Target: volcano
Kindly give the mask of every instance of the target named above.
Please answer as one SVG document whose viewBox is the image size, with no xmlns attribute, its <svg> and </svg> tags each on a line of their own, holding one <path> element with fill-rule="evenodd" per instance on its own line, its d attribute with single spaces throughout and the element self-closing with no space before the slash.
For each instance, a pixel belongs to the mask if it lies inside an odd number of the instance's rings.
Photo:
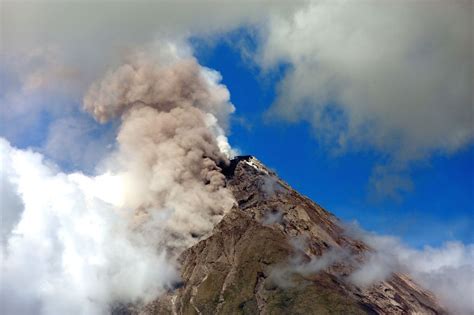
<svg viewBox="0 0 474 315">
<path fill-rule="evenodd" d="M 232 159 L 228 165 L 222 166 L 222 171 L 226 178 L 226 185 L 232 192 L 237 202 L 233 209 L 217 224 L 209 236 L 183 252 L 180 257 L 182 282 L 172 290 L 145 306 L 132 308 L 128 312 L 135 314 L 447 314 L 433 295 L 418 285 L 407 274 L 394 273 L 387 279 L 361 288 L 348 280 L 356 265 L 364 261 L 364 254 L 373 250 L 362 241 L 350 236 L 345 232 L 344 225 L 333 215 L 311 200 L 299 194 L 253 156 L 242 156 Z M 327 253 L 346 253 L 335 255 L 337 259 L 323 259 Z"/>
</svg>

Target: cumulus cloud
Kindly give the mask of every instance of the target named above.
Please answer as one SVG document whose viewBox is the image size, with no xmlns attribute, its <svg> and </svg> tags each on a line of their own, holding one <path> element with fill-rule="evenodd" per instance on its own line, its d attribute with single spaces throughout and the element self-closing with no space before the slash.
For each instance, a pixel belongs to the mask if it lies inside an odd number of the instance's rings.
<svg viewBox="0 0 474 315">
<path fill-rule="evenodd" d="M 368 147 L 387 153 L 394 162 L 386 166 L 386 176 L 380 173 L 374 174 L 373 181 L 382 190 L 407 189 L 407 181 L 401 178 L 394 178 L 391 174 L 399 172 L 400 164 L 425 157 L 434 152 L 454 152 L 472 142 L 474 136 L 472 87 L 473 83 L 473 70 L 472 1 L 414 1 L 392 2 L 366 1 L 362 3 L 352 1 L 313 1 L 301 7 L 290 17 L 271 17 L 266 32 L 261 38 L 262 46 L 257 60 L 265 70 L 284 62 L 290 66 L 278 88 L 278 97 L 268 115 L 293 122 L 303 120 L 310 122 L 314 128 L 319 139 L 337 150 L 358 149 Z"/>
<path fill-rule="evenodd" d="M 18 188 L 13 170 L 9 166 L 13 164 L 12 159 L 13 157 L 9 154 L 0 154 L 0 161 L 1 172 L 0 177 L 0 193 L 2 209 L 1 213 L 0 228 L 1 246 L 5 245 L 9 235 L 20 219 L 23 207 L 24 207 L 22 199 L 18 196 L 17 192 Z"/>
<path fill-rule="evenodd" d="M 77 50 L 75 55 L 89 55 L 102 60 L 103 56 L 97 56 L 104 47 L 107 51 L 107 56 L 113 50 L 134 47 L 162 36 L 173 37 L 201 34 L 206 35 L 225 32 L 246 24 L 261 24 L 269 14 L 281 16 L 290 14 L 300 4 L 307 1 L 276 2 L 264 1 L 247 1 L 239 3 L 228 0 L 218 2 L 212 1 L 193 2 L 182 0 L 169 2 L 141 1 L 130 1 L 114 2 L 98 0 L 93 3 L 46 1 L 33 2 L 3 1 L 2 6 L 2 40 L 4 44 L 1 50 L 16 50 L 44 45 L 46 43 L 56 43 L 67 48 Z M 88 16 L 88 23 L 84 23 L 84 16 Z"/>
<path fill-rule="evenodd" d="M 193 2 L 180 0 L 171 2 L 155 1 L 126 1 L 114 2 L 102 0 L 92 2 L 81 2 L 75 1 L 61 2 L 47 0 L 30 2 L 2 1 L 2 34 L 0 50 L 3 63 L 11 64 L 28 57 L 31 51 L 54 49 L 68 68 L 81 76 L 81 87 L 86 87 L 93 78 L 111 66 L 117 66 L 125 55 L 136 48 L 162 39 L 183 40 L 192 36 L 216 36 L 245 25 L 260 25 L 267 20 L 268 15 L 285 16 L 292 13 L 302 1 L 280 2 L 270 4 L 266 1 L 251 1 L 240 3 L 228 0 L 218 2 L 212 1 Z M 34 78 L 35 71 L 31 71 L 25 75 Z M 88 23 L 83 23 L 86 16 Z M 34 79 L 30 82 L 41 82 Z M 49 78 L 55 77 L 48 74 Z"/>
<path fill-rule="evenodd" d="M 204 21 L 202 31 L 208 30 L 208 22 L 189 10 L 177 10 L 175 5 L 152 6 L 157 10 L 134 3 L 97 3 L 99 14 L 88 23 L 73 24 L 74 20 L 91 14 L 90 6 L 77 3 L 23 3 L 2 2 L 2 79 L 2 135 L 15 142 L 40 145 L 39 150 L 54 159 L 80 168 L 98 166 L 98 175 L 88 176 L 81 173 L 64 173 L 40 154 L 16 149 L 2 138 L 2 275 L 1 312 L 7 314 L 30 313 L 55 314 L 65 313 L 102 314 L 115 304 L 149 300 L 171 287 L 178 277 L 175 259 L 182 250 L 202 238 L 234 203 L 232 195 L 224 188 L 224 178 L 216 163 L 225 163 L 233 151 L 225 135 L 228 117 L 234 110 L 228 90 L 219 83 L 221 78 L 218 72 L 199 66 L 187 45 L 180 41 L 194 25 L 187 23 L 190 11 L 194 22 Z M 100 122 L 120 121 L 116 144 L 112 143 L 110 135 L 114 128 L 104 130 L 97 127 L 76 107 L 83 102 L 84 109 Z M 124 28 L 121 18 L 126 9 L 145 19 L 134 19 L 137 23 Z M 140 50 L 130 48 L 154 39 L 155 31 L 160 39 Z M 186 26 L 180 27 L 170 11 L 183 13 L 181 21 Z M 88 88 L 89 83 L 107 68 L 111 69 Z M 175 38 L 173 43 L 162 39 L 163 35 Z M 43 139 L 34 139 L 32 135 L 46 133 Z"/>
<path fill-rule="evenodd" d="M 125 209 L 119 209 L 116 197 L 121 195 L 120 178 L 107 174 L 95 177 L 88 177 L 80 173 L 64 174 L 48 163 L 40 154 L 13 148 L 2 138 L 0 144 L 0 154 L 2 158 L 2 179 L 10 181 L 12 192 L 21 202 L 5 203 L 2 194 L 2 218 L 14 217 L 18 219 L 9 227 L 7 244 L 2 244 L 2 276 L 0 304 L 3 314 L 102 314 L 107 312 L 109 305 L 119 301 L 134 302 L 141 300 L 149 300 L 173 284 L 178 278 L 175 266 L 162 248 L 156 248 L 143 234 L 145 230 L 132 230 L 130 224 L 131 214 Z M 2 234 L 5 227 L 2 219 Z"/>
<path fill-rule="evenodd" d="M 14 128 L 15 124 L 5 118 L 2 135 L 15 142 L 14 132 L 38 129 L 41 112 L 51 113 L 51 103 L 65 104 L 49 99 L 34 102 L 35 111 L 22 110 L 39 97 L 24 94 L 26 90 L 56 86 L 75 77 L 75 85 L 60 90 L 76 89 L 82 93 L 91 81 L 110 66 L 117 66 L 124 55 L 138 46 L 165 38 L 184 40 L 192 36 L 217 36 L 243 26 L 255 27 L 257 31 L 258 62 L 265 70 L 284 63 L 290 66 L 278 89 L 278 99 L 269 111 L 270 115 L 292 121 L 307 120 L 314 126 L 317 136 L 337 151 L 358 148 L 375 148 L 388 155 L 388 162 L 382 161 L 383 172 L 374 170 L 370 183 L 380 195 L 395 196 L 411 189 L 408 164 L 436 152 L 454 152 L 473 141 L 472 59 L 472 1 L 437 1 L 380 2 L 373 0 L 364 2 L 319 0 L 315 1 L 252 2 L 236 3 L 230 1 L 193 3 L 177 1 L 170 3 L 142 1 L 134 2 L 118 2 L 98 1 L 94 3 L 94 10 L 90 10 L 90 4 L 75 2 L 60 3 L 53 1 L 23 2 L 7 1 L 2 4 L 2 63 L 18 68 L 18 60 L 28 59 L 32 51 L 48 51 L 46 61 L 27 69 L 22 75 L 26 89 L 18 96 L 0 100 L 21 114 L 17 120 L 25 128 Z M 82 23 L 83 16 L 88 16 L 88 23 Z M 125 11 L 128 23 L 123 23 Z"/>
<path fill-rule="evenodd" d="M 267 70 L 282 62 L 291 65 L 279 87 L 278 98 L 270 113 L 290 121 L 307 120 L 314 125 L 319 137 L 339 149 L 368 146 L 389 154 L 393 162 L 374 171 L 374 187 L 389 195 L 398 189 L 411 189 L 411 182 L 399 172 L 406 172 L 408 161 L 424 157 L 436 151 L 454 152 L 472 141 L 472 2 L 412 2 L 379 4 L 371 1 L 356 4 L 350 1 L 281 2 L 268 7 L 263 3 L 205 3 L 97 2 L 92 11 L 89 3 L 27 2 L 4 1 L 0 7 L 2 17 L 0 117 L 1 135 L 16 143 L 47 128 L 47 135 L 42 151 L 61 160 L 76 159 L 78 164 L 93 164 L 107 154 L 108 137 L 94 144 L 89 122 L 75 116 L 83 92 L 87 89 L 83 107 L 99 121 L 121 120 L 116 149 L 104 162 L 99 175 L 65 174 L 37 153 L 15 149 L 5 141 L 0 142 L 2 165 L 1 173 L 2 219 L 2 283 L 1 304 L 4 313 L 30 313 L 39 309 L 44 313 L 103 313 L 111 303 L 131 301 L 152 296 L 168 288 L 177 277 L 173 257 L 205 235 L 233 203 L 217 167 L 219 161 L 225 161 L 232 152 L 225 136 L 228 115 L 233 111 L 227 89 L 221 85 L 218 73 L 199 66 L 186 45 L 166 42 L 162 38 L 172 38 L 179 42 L 190 36 L 220 34 L 245 24 L 261 26 L 261 50 L 257 61 Z M 472 294 L 472 246 L 455 243 L 422 251 L 410 249 L 393 240 L 370 243 L 383 253 L 368 257 L 367 264 L 353 275 L 353 281 L 363 284 L 386 277 L 388 270 L 406 269 L 460 313 L 473 310 L 466 294 Z M 321 270 L 334 262 L 338 255 L 331 255 L 306 265 L 300 272 Z M 159 45 L 136 51 L 136 46 L 155 40 Z M 112 69 L 88 88 L 90 82 L 107 69 Z M 394 252 L 384 253 L 383 246 L 392 246 Z M 276 190 L 274 184 L 269 182 L 269 195 Z"/>
</svg>

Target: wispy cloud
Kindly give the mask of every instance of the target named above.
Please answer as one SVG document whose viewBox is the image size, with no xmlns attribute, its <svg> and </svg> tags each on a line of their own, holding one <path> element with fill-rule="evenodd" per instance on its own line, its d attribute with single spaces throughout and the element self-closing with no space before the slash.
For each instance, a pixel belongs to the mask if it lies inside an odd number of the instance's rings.
<svg viewBox="0 0 474 315">
<path fill-rule="evenodd" d="M 350 276 L 350 281 L 356 285 L 364 287 L 389 278 L 393 272 L 405 272 L 424 287 L 436 294 L 442 304 L 454 314 L 472 314 L 474 310 L 474 303 L 472 299 L 474 292 L 474 244 L 465 244 L 458 242 L 447 242 L 438 247 L 425 247 L 421 249 L 415 249 L 404 245 L 402 241 L 396 237 L 379 235 L 364 231 L 352 224 L 345 229 L 350 236 L 361 239 L 373 249 L 365 255 L 365 259 Z"/>
</svg>

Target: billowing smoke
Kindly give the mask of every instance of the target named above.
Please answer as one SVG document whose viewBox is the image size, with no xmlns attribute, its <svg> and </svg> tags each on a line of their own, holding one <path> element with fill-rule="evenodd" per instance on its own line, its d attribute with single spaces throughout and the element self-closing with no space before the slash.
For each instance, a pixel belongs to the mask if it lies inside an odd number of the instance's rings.
<svg viewBox="0 0 474 315">
<path fill-rule="evenodd" d="M 143 52 L 136 53 L 123 65 L 116 70 L 107 74 L 103 80 L 92 85 L 84 99 L 85 109 L 92 113 L 99 121 L 104 122 L 119 115 L 122 122 L 117 138 L 119 148 L 115 158 L 120 168 L 126 170 L 123 175 L 127 184 L 125 200 L 127 207 L 140 210 L 138 214 L 144 222 L 150 222 L 147 218 L 157 213 L 167 212 L 170 217 L 167 225 L 162 228 L 172 235 L 176 246 L 189 246 L 194 242 L 196 237 L 201 236 L 210 230 L 233 204 L 233 198 L 228 190 L 224 189 L 224 176 L 219 170 L 216 164 L 226 162 L 230 149 L 221 126 L 225 126 L 228 115 L 235 109 L 230 103 L 228 90 L 223 86 L 218 84 L 219 76 L 216 72 L 200 67 L 194 58 L 186 56 L 177 56 L 176 46 L 169 44 L 156 53 L 157 57 Z"/>
<path fill-rule="evenodd" d="M 219 83 L 220 77 L 218 73 L 200 66 L 186 50 L 174 44 L 164 44 L 162 48 L 133 54 L 124 64 L 92 85 L 84 98 L 84 107 L 101 123 L 118 117 L 121 122 L 118 132 L 116 150 L 103 161 L 96 161 L 101 170 L 98 175 L 88 176 L 81 173 L 65 174 L 40 154 L 13 148 L 8 142 L 0 139 L 2 192 L 8 199 L 2 206 L 2 216 L 7 224 L 2 224 L 2 286 L 0 301 L 2 314 L 102 314 L 118 303 L 133 303 L 146 302 L 171 288 L 179 279 L 176 258 L 181 251 L 206 235 L 234 203 L 232 195 L 225 187 L 224 177 L 219 170 L 218 163 L 226 163 L 231 150 L 224 133 L 228 116 L 233 110 L 227 89 Z"/>
</svg>

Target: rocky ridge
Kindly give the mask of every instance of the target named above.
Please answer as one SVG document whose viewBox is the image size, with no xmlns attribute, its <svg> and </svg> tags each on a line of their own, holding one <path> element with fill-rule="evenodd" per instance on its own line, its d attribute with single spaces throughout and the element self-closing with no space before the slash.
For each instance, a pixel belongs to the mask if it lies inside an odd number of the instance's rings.
<svg viewBox="0 0 474 315">
<path fill-rule="evenodd" d="M 185 251 L 180 257 L 183 284 L 181 286 L 135 312 L 139 314 L 447 314 L 436 302 L 433 295 L 420 287 L 404 274 L 393 274 L 391 278 L 366 288 L 360 288 L 346 280 L 353 269 L 354 262 L 363 259 L 363 253 L 371 249 L 367 245 L 346 235 L 337 218 L 309 199 L 299 194 L 255 158 L 250 156 L 243 156 L 233 160 L 221 171 L 226 175 L 228 188 L 234 193 L 237 204 L 214 229 L 211 235 Z M 323 263 L 320 258 L 330 251 L 342 253 L 336 260 Z"/>
</svg>

